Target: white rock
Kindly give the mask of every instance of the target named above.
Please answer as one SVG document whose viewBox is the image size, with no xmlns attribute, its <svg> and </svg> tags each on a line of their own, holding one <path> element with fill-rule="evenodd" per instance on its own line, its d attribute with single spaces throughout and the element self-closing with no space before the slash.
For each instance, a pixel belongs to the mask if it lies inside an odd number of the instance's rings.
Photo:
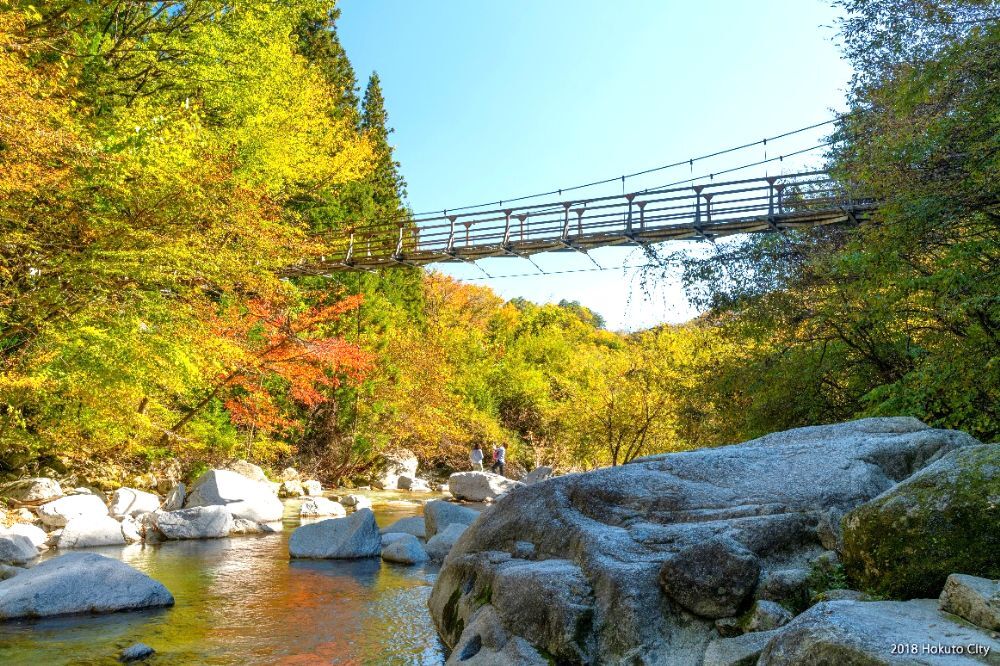
<svg viewBox="0 0 1000 666">
<path fill-rule="evenodd" d="M 469 526 L 455 523 L 449 525 L 443 530 L 439 532 L 427 542 L 426 550 L 431 559 L 437 561 L 443 561 L 454 545 Z"/>
<path fill-rule="evenodd" d="M 292 498 L 305 496 L 306 492 L 301 481 L 295 480 L 288 480 L 282 482 L 278 493 L 280 497 Z"/>
<path fill-rule="evenodd" d="M 450 475 L 448 483 L 449 490 L 454 497 L 464 500 L 478 502 L 495 499 L 515 488 L 524 487 L 523 483 L 509 479 L 503 476 L 487 472 L 460 472 Z"/>
<path fill-rule="evenodd" d="M 289 540 L 289 552 L 292 557 L 302 558 L 342 559 L 372 557 L 377 557 L 381 550 L 381 541 L 374 515 L 370 509 L 360 509 L 349 516 L 342 518 L 333 518 L 302 526 L 294 530 Z"/>
<path fill-rule="evenodd" d="M 162 511 L 173 511 L 183 508 L 186 495 L 186 485 L 180 482 L 170 490 L 162 506 Z"/>
<path fill-rule="evenodd" d="M 76 613 L 100 613 L 171 605 L 175 602 L 169 591 L 160 583 L 120 561 L 93 553 L 72 553 L 50 559 L 35 566 L 0 584 L 0 619 L 49 616 Z"/>
<path fill-rule="evenodd" d="M 30 523 L 41 522 L 37 515 L 30 510 L 22 506 L 13 513 L 14 519 L 20 523 Z"/>
<path fill-rule="evenodd" d="M 79 517 L 99 517 L 108 515 L 108 509 L 102 500 L 95 495 L 89 494 L 67 496 L 38 506 L 38 514 L 45 525 L 52 527 L 61 527 L 66 525 L 71 519 Z"/>
<path fill-rule="evenodd" d="M 142 517 L 149 514 L 140 514 L 137 516 L 127 516 L 123 518 L 120 525 L 122 536 L 127 543 L 137 543 L 143 540 L 142 534 L 143 530 Z"/>
<path fill-rule="evenodd" d="M 303 502 L 300 508 L 300 516 L 307 517 L 322 516 L 341 517 L 346 516 L 346 510 L 340 503 L 332 501 L 324 497 L 316 497 L 307 499 Z"/>
<path fill-rule="evenodd" d="M 225 537 L 229 534 L 233 526 L 233 517 L 225 506 L 212 505 L 195 507 L 169 512 L 157 512 L 153 514 L 156 527 L 168 539 L 193 539 Z"/>
<path fill-rule="evenodd" d="M 310 479 L 308 480 L 302 481 L 301 485 L 306 495 L 313 496 L 320 496 L 322 493 L 322 485 L 318 480 Z"/>
<path fill-rule="evenodd" d="M 257 534 L 268 534 L 277 533 L 282 530 L 282 523 L 278 522 L 266 523 L 259 523 L 241 518 L 235 518 L 230 530 L 230 534 L 242 535 Z"/>
<path fill-rule="evenodd" d="M 382 559 L 386 561 L 405 564 L 414 564 L 426 561 L 430 558 L 418 538 L 409 534 L 404 534 L 400 538 L 392 540 L 389 544 L 384 547 L 382 551 Z"/>
<path fill-rule="evenodd" d="M 118 545 L 122 545 L 126 543 L 120 523 L 110 516 L 80 516 L 69 521 L 63 529 L 57 545 L 59 549 L 68 549 Z"/>
<path fill-rule="evenodd" d="M 404 475 L 400 475 L 397 480 L 397 488 L 401 490 L 408 490 L 412 492 L 431 492 L 431 488 L 426 480 L 414 477 Z"/>
<path fill-rule="evenodd" d="M 415 478 L 418 467 L 418 459 L 411 451 L 404 449 L 400 449 L 383 454 L 381 463 L 384 471 L 380 475 L 376 484 L 385 489 L 392 489 L 397 488 L 398 478 L 401 474 Z"/>
<path fill-rule="evenodd" d="M 186 502 L 186 507 L 224 506 L 233 517 L 244 518 L 257 522 L 272 522 L 282 520 L 283 504 L 271 491 L 268 484 L 251 480 L 235 472 L 227 470 L 210 470 L 199 477 L 193 485 Z"/>
<path fill-rule="evenodd" d="M 365 508 L 372 509 L 372 503 L 370 499 L 362 495 L 350 494 L 341 499 L 341 504 L 347 507 L 351 507 L 357 510 Z"/>
<path fill-rule="evenodd" d="M 229 470 L 233 471 L 251 480 L 259 482 L 267 481 L 266 475 L 261 467 L 244 460 L 237 460 L 229 466 Z"/>
<path fill-rule="evenodd" d="M 25 564 L 38 556 L 38 550 L 29 538 L 18 534 L 5 534 L 0 536 L 0 563 L 12 564 L 16 565 Z"/>
<path fill-rule="evenodd" d="M 425 538 L 426 534 L 426 530 L 424 518 L 420 516 L 415 516 L 400 519 L 388 526 L 380 529 L 383 534 L 392 533 L 407 533 L 419 538 Z"/>
<path fill-rule="evenodd" d="M 294 480 L 300 480 L 300 474 L 296 469 L 291 467 L 286 467 L 282 472 L 280 476 L 281 481 Z"/>
<path fill-rule="evenodd" d="M 48 536 L 45 531 L 35 525 L 20 523 L 5 529 L 0 529 L 0 534 L 17 534 L 28 538 L 37 549 L 45 549 Z"/>
<path fill-rule="evenodd" d="M 39 503 L 51 501 L 62 496 L 63 492 L 59 483 L 53 479 L 43 477 L 18 480 L 0 487 L 0 496 L 6 496 L 23 503 Z"/>
<path fill-rule="evenodd" d="M 159 497 L 151 493 L 130 488 L 120 488 L 113 493 L 109 510 L 111 515 L 120 519 L 126 516 L 133 516 L 137 514 L 155 511 L 161 506 Z"/>
</svg>

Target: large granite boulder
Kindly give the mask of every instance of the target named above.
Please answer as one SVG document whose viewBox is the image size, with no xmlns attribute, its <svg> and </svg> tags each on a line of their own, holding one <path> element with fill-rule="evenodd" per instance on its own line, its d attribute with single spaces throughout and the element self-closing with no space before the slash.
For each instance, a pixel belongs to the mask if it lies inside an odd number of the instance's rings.
<svg viewBox="0 0 1000 666">
<path fill-rule="evenodd" d="M 160 500 L 157 495 L 143 491 L 130 488 L 120 488 L 113 493 L 109 509 L 111 515 L 119 519 L 129 516 L 155 511 L 160 508 Z"/>
<path fill-rule="evenodd" d="M 63 497 L 63 492 L 58 480 L 42 477 L 17 480 L 0 487 L 0 496 L 7 497 L 24 504 L 38 504 L 47 502 Z"/>
<path fill-rule="evenodd" d="M 701 666 L 754 666 L 767 643 L 779 633 L 776 629 L 745 634 L 736 637 L 715 639 L 708 644 Z"/>
<path fill-rule="evenodd" d="M 677 590 L 660 575 L 668 559 L 674 563 L 668 576 L 708 580 L 712 563 L 690 555 L 690 548 L 718 538 L 736 545 L 759 562 L 760 575 L 734 609 L 739 610 L 753 597 L 757 583 L 771 571 L 804 568 L 823 551 L 817 531 L 820 515 L 832 508 L 849 510 L 873 498 L 951 451 L 979 443 L 964 433 L 931 429 L 913 418 L 879 418 L 777 433 L 740 445 L 654 456 L 617 467 L 559 477 L 511 491 L 502 497 L 466 530 L 445 560 L 428 603 L 443 640 L 451 647 L 474 639 L 462 634 L 477 612 L 489 605 L 499 616 L 504 627 L 542 652 L 588 662 L 650 664 L 699 664 L 709 641 L 718 636 L 712 618 L 700 616 L 665 589 Z M 547 559 L 565 562 L 550 573 L 549 584 L 578 592 L 546 597 L 544 616 L 536 616 L 531 631 L 507 609 L 526 607 L 522 604 L 495 605 L 490 600 L 505 583 L 506 569 Z M 508 589 L 507 594 L 534 595 L 529 585 Z M 573 633 L 564 631 L 567 616 L 580 618 Z M 720 571 L 733 566 L 732 557 L 717 562 Z M 746 581 L 752 580 L 752 567 L 748 567 Z"/>
<path fill-rule="evenodd" d="M 4 534 L 0 536 L 0 563 L 11 565 L 22 565 L 38 557 L 38 550 L 28 537 L 18 534 Z"/>
<path fill-rule="evenodd" d="M 289 552 L 292 558 L 344 559 L 379 557 L 381 550 L 381 537 L 371 509 L 361 508 L 345 518 L 334 518 L 300 526 L 293 531 L 289 540 Z"/>
<path fill-rule="evenodd" d="M 448 482 L 449 491 L 455 498 L 466 501 L 479 502 L 495 499 L 515 488 L 525 486 L 521 482 L 512 480 L 500 475 L 487 472 L 470 471 L 454 473 L 450 476 Z"/>
<path fill-rule="evenodd" d="M 103 613 L 172 605 L 175 599 L 163 585 L 121 561 L 92 553 L 71 553 L 45 561 L 7 580 L 0 582 L 0 619 L 49 616 L 77 613 Z"/>
<path fill-rule="evenodd" d="M 173 540 L 219 538 L 227 536 L 232 530 L 234 526 L 234 518 L 225 506 L 200 506 L 168 512 L 158 512 L 151 514 L 156 528 L 165 538 Z"/>
<path fill-rule="evenodd" d="M 282 520 L 283 505 L 266 482 L 252 480 L 241 474 L 228 470 L 210 470 L 200 476 L 193 484 L 186 501 L 186 507 L 224 506 L 234 518 L 243 518 L 260 523 L 267 523 Z"/>
<path fill-rule="evenodd" d="M 80 494 L 67 496 L 38 506 L 38 514 L 44 525 L 51 527 L 63 527 L 71 520 L 78 517 L 89 517 L 96 518 L 108 515 L 108 508 L 99 496 L 91 494 Z"/>
<path fill-rule="evenodd" d="M 758 558 L 734 539 L 726 537 L 717 537 L 684 547 L 664 561 L 660 573 L 660 583 L 665 593 L 683 607 L 699 616 L 710 618 L 721 618 L 734 616 L 747 606 L 757 586 L 760 572 L 760 564 Z"/>
<path fill-rule="evenodd" d="M 549 466 L 538 466 L 526 475 L 522 480 L 526 485 L 531 485 L 547 479 L 551 477 L 553 473 L 553 468 Z"/>
<path fill-rule="evenodd" d="M 174 511 L 183 508 L 186 497 L 186 486 L 182 481 L 172 488 L 168 493 L 161 507 L 163 511 Z"/>
<path fill-rule="evenodd" d="M 398 449 L 383 454 L 378 464 L 380 471 L 375 483 L 383 489 L 396 489 L 399 476 L 403 475 L 415 478 L 419 462 L 414 453 L 406 449 Z"/>
<path fill-rule="evenodd" d="M 58 541 L 58 549 L 65 549 L 84 548 L 101 546 L 124 545 L 126 541 L 124 536 L 121 523 L 109 516 L 80 516 L 69 521 L 60 534 Z"/>
<path fill-rule="evenodd" d="M 799 616 L 784 628 L 765 646 L 758 662 L 759 666 L 798 666 L 804 664 L 837 664 L 867 666 L 919 664 L 999 664 L 1000 642 L 988 633 L 938 610 L 937 600 L 914 600 L 905 602 L 881 601 L 836 601 L 820 603 Z"/>
<path fill-rule="evenodd" d="M 952 452 L 875 499 L 851 511 L 843 520 L 844 534 L 843 562 L 848 575 L 866 589 L 895 598 L 937 597 L 949 573 L 958 572 L 990 578 L 1000 577 L 1000 444 L 969 447 Z"/>
<path fill-rule="evenodd" d="M 470 525 L 480 516 L 480 511 L 443 500 L 435 500 L 426 504 L 424 508 L 425 538 L 431 538 L 439 531 L 452 524 Z"/>
<path fill-rule="evenodd" d="M 0 527 L 0 536 L 7 534 L 15 534 L 23 536 L 29 539 L 36 548 L 41 549 L 45 549 L 48 536 L 44 530 L 32 524 L 19 523 L 7 528 Z"/>
</svg>

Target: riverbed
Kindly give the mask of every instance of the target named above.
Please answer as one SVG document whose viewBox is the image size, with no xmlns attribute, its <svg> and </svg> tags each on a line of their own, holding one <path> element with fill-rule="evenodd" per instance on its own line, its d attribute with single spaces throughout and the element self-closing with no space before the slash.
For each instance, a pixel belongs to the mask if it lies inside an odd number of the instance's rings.
<svg viewBox="0 0 1000 666">
<path fill-rule="evenodd" d="M 122 560 L 162 582 L 175 595 L 175 607 L 159 610 L 0 623 L 0 663 L 5 666 L 94 665 L 116 664 L 121 649 L 142 641 L 158 651 L 147 663 L 179 665 L 212 664 L 377 664 L 428 665 L 444 663 L 444 650 L 426 610 L 426 602 L 438 571 L 438 565 L 399 566 L 377 560 L 289 560 L 287 545 L 289 534 L 298 524 L 298 501 L 287 501 L 283 531 L 277 534 L 90 549 Z M 402 517 L 422 515 L 422 503 L 437 496 L 382 492 L 369 494 L 380 528 Z"/>
</svg>

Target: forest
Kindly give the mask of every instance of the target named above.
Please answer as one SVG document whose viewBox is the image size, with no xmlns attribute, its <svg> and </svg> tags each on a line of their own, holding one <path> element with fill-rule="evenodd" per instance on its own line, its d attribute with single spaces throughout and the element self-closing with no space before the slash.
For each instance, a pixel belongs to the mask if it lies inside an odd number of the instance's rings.
<svg viewBox="0 0 1000 666">
<path fill-rule="evenodd" d="M 1000 436 L 1000 77 L 1000 23 L 980 19 L 990 3 L 842 0 L 844 53 L 855 69 L 847 113 L 837 125 L 827 161 L 836 176 L 872 194 L 881 205 L 869 224 L 739 238 L 696 257 L 651 249 L 649 281 L 680 267 L 688 296 L 704 314 L 689 323 L 629 334 L 607 331 L 598 315 L 577 303 L 505 302 L 490 290 L 408 267 L 372 273 L 307 274 L 288 268 L 322 261 L 336 236 L 357 225 L 406 217 L 405 169 L 394 158 L 389 117 L 376 73 L 362 87 L 337 36 L 333 1 L 167 0 L 0 2 L 0 475 L 57 474 L 112 488 L 178 462 L 188 474 L 241 457 L 278 469 L 292 463 L 328 483 L 363 480 L 376 470 L 381 454 L 401 447 L 413 451 L 427 468 L 462 468 L 472 444 L 505 444 L 513 468 L 550 464 L 566 472 L 624 463 L 641 455 L 734 443 L 777 430 L 871 415 L 913 415 L 934 426 L 964 430 L 987 442 Z"/>
</svg>

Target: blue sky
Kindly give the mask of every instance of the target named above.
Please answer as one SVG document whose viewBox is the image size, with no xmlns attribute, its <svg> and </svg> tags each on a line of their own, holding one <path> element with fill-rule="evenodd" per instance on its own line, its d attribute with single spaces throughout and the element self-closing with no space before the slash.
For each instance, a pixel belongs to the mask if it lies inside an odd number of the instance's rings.
<svg viewBox="0 0 1000 666">
<path fill-rule="evenodd" d="M 408 183 L 408 201 L 417 213 L 503 199 L 629 173 L 764 138 L 827 119 L 845 107 L 845 91 L 851 72 L 836 46 L 835 13 L 828 2 L 816 0 L 736 1 L 608 0 L 432 0 L 342 0 L 339 34 L 362 84 L 373 69 L 380 73 L 397 155 Z M 635 269 L 484 280 L 483 273 L 470 266 L 449 264 L 435 267 L 454 276 L 490 286 L 507 299 L 519 295 L 537 301 L 577 300 L 606 316 L 610 328 L 633 330 L 693 316 L 676 284 L 663 284 L 648 295 L 640 288 Z M 764 158 L 762 147 L 694 166 L 696 175 Z M 547 271 L 594 267 L 585 256 L 559 253 L 535 259 Z M 768 157 L 814 145 L 824 133 L 820 129 L 768 145 Z M 632 249 L 607 247 L 592 254 L 603 267 L 643 262 Z M 492 259 L 483 264 L 491 275 L 530 273 L 536 269 L 522 259 Z M 684 167 L 628 183 L 631 190 L 689 177 Z M 784 170 L 819 161 L 819 153 L 783 163 Z M 621 185 L 587 190 L 589 195 L 620 193 Z M 733 177 L 765 175 L 761 167 Z"/>
</svg>

